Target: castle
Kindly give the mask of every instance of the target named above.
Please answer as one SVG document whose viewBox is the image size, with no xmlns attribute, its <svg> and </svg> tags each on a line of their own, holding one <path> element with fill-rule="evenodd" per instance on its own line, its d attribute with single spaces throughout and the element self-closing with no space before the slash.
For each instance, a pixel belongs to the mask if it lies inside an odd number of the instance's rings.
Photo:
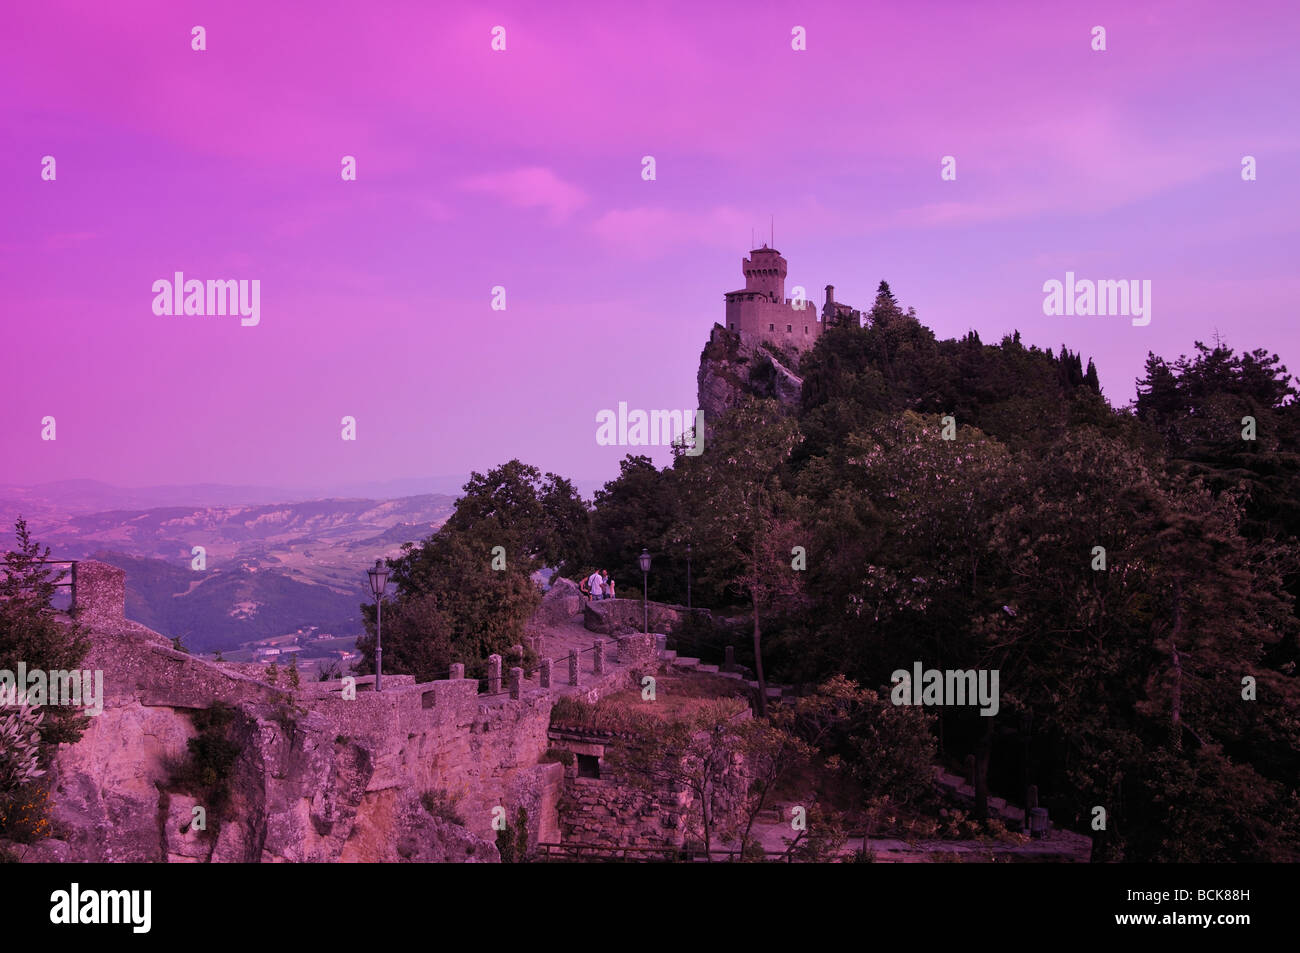
<svg viewBox="0 0 1300 953">
<path fill-rule="evenodd" d="M 836 323 L 851 323 L 856 326 L 861 324 L 861 312 L 834 300 L 834 285 L 828 285 L 820 319 L 800 286 L 795 286 L 796 298 L 785 299 L 786 260 L 776 249 L 765 246 L 750 251 L 750 257 L 741 260 L 746 287 L 725 294 L 727 329 L 738 334 L 745 343 L 769 343 L 798 353 L 811 348 L 828 325 Z"/>
</svg>

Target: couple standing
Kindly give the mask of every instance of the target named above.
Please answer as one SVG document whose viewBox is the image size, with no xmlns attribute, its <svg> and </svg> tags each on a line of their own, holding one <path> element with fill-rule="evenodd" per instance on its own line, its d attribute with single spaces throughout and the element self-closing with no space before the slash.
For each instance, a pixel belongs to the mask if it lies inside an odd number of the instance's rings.
<svg viewBox="0 0 1300 953">
<path fill-rule="evenodd" d="M 590 595 L 593 600 L 614 598 L 615 586 L 614 581 L 605 570 L 594 571 L 587 581 Z"/>
</svg>

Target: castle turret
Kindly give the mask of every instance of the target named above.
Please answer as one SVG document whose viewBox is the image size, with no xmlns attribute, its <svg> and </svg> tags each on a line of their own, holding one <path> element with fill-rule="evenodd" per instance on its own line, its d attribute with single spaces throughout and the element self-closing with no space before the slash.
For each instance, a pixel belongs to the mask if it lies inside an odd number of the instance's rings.
<svg viewBox="0 0 1300 953">
<path fill-rule="evenodd" d="M 771 302 L 784 303 L 784 284 L 787 273 L 787 263 L 777 250 L 765 247 L 752 250 L 750 257 L 741 261 L 746 281 L 745 290 L 767 294 Z"/>
</svg>

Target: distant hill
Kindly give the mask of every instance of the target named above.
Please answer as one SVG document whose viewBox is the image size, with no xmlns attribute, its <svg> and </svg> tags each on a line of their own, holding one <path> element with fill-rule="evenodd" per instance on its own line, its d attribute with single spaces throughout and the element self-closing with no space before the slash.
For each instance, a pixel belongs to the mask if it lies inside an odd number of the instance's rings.
<svg viewBox="0 0 1300 953">
<path fill-rule="evenodd" d="M 56 502 L 33 493 L 22 500 L 0 499 L 0 510 L 8 523 L 19 514 L 26 516 L 34 535 L 58 559 L 98 558 L 127 570 L 127 616 L 170 636 L 182 636 L 189 647 L 198 651 L 230 650 L 244 642 L 284 634 L 306 624 L 347 638 L 362 633 L 358 603 L 370 598 L 365 572 L 376 558 L 397 555 L 403 543 L 418 541 L 435 532 L 453 511 L 454 496 L 430 494 L 392 499 L 319 499 L 293 502 L 204 505 L 168 505 L 142 509 L 61 510 Z M 204 548 L 205 569 L 191 568 L 196 545 Z"/>
<path fill-rule="evenodd" d="M 316 625 L 324 632 L 353 637 L 362 631 L 359 604 L 371 598 L 362 576 L 353 593 L 341 593 L 333 589 L 297 580 L 274 570 L 246 568 L 200 572 L 158 560 L 109 552 L 95 552 L 92 557 L 120 568 L 127 572 L 126 616 L 170 637 L 182 637 L 185 647 L 196 652 L 229 651 L 244 643 L 288 633 L 304 625 Z"/>
</svg>

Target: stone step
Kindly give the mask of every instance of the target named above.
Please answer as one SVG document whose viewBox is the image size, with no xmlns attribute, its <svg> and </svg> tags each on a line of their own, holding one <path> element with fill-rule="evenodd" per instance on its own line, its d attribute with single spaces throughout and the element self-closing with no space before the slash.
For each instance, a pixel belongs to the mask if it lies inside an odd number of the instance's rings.
<svg viewBox="0 0 1300 953">
<path fill-rule="evenodd" d="M 733 672 L 720 672 L 720 677 L 737 680 L 743 680 L 743 676 L 741 673 Z"/>
<path fill-rule="evenodd" d="M 717 674 L 719 671 L 719 665 L 710 665 L 702 664 L 697 667 L 697 671 L 706 673 Z"/>
<path fill-rule="evenodd" d="M 697 658 L 677 657 L 674 662 L 674 666 L 681 668 L 696 668 L 701 661 Z"/>
<path fill-rule="evenodd" d="M 677 652 L 674 650 L 668 650 L 664 649 L 659 654 L 660 658 L 666 661 L 671 662 L 677 658 Z"/>
</svg>

